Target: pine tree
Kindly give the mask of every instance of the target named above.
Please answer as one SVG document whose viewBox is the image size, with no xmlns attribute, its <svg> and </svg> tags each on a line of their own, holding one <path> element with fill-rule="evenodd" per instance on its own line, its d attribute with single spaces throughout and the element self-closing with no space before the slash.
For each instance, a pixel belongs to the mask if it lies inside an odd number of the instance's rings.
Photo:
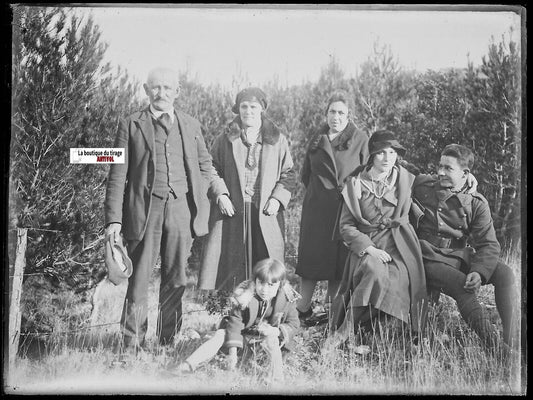
<svg viewBox="0 0 533 400">
<path fill-rule="evenodd" d="M 483 193 L 487 196 L 492 209 L 494 221 L 500 240 L 507 244 L 519 240 L 520 232 L 521 151 L 521 92 L 520 53 L 516 43 L 503 36 L 500 42 L 493 40 L 489 47 L 487 55 L 482 58 L 482 66 L 475 68 L 470 63 L 467 75 L 467 90 L 471 107 L 468 124 L 470 129 L 473 149 L 477 156 L 476 161 L 482 184 Z"/>
<path fill-rule="evenodd" d="M 10 186 L 14 191 L 9 198 L 16 204 L 11 209 L 18 226 L 29 228 L 26 272 L 43 285 L 61 286 L 81 292 L 94 286 L 104 273 L 102 252 L 103 244 L 103 203 L 108 167 L 104 164 L 70 164 L 70 148 L 85 147 L 112 147 L 119 119 L 137 107 L 135 96 L 137 85 L 131 84 L 127 73 L 119 69 L 115 72 L 103 59 L 107 47 L 100 39 L 100 31 L 89 16 L 85 21 L 69 9 L 19 6 L 15 6 L 14 12 L 13 114 L 12 119 L 12 139 L 10 151 Z"/>
<path fill-rule="evenodd" d="M 413 91 L 414 87 L 413 74 L 403 70 L 388 45 L 381 45 L 377 40 L 373 47 L 373 52 L 362 65 L 356 77 L 352 82 L 353 90 L 355 94 L 356 116 L 361 126 L 369 135 L 380 129 L 396 129 L 400 123 L 401 117 L 413 104 Z"/>
</svg>

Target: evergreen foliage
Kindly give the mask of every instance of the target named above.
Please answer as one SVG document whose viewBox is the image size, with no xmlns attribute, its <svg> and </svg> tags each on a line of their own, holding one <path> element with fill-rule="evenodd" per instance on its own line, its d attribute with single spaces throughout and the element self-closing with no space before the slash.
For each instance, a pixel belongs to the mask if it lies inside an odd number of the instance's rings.
<svg viewBox="0 0 533 400">
<path fill-rule="evenodd" d="M 26 274 L 42 274 L 56 286 L 66 282 L 68 287 L 83 291 L 94 286 L 102 276 L 103 220 L 102 206 L 108 169 L 107 165 L 81 164 L 70 164 L 70 148 L 85 147 L 112 147 L 119 118 L 138 107 L 135 100 L 136 84 L 131 82 L 126 72 L 120 70 L 114 71 L 103 59 L 107 46 L 100 41 L 100 31 L 90 18 L 83 20 L 64 8 L 17 7 L 15 14 L 17 30 L 14 35 L 15 43 L 13 70 L 13 107 L 10 173 L 11 200 L 15 203 L 16 220 L 12 223 L 29 229 Z"/>
</svg>

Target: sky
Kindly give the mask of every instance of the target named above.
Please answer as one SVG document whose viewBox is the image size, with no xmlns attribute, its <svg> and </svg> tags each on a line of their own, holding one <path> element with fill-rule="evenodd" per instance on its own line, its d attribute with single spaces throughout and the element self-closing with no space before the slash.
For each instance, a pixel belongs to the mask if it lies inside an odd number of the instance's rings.
<svg viewBox="0 0 533 400">
<path fill-rule="evenodd" d="M 188 71 L 190 77 L 204 84 L 216 83 L 231 88 L 233 77 L 241 75 L 248 84 L 260 85 L 277 75 L 282 85 L 300 84 L 304 81 L 318 79 L 321 69 L 327 65 L 331 57 L 335 57 L 348 76 L 355 76 L 357 69 L 371 54 L 375 41 L 388 46 L 402 67 L 421 71 L 453 67 L 458 68 L 466 67 L 469 59 L 478 66 L 493 37 L 498 41 L 513 28 L 512 39 L 520 41 L 520 16 L 510 11 L 459 11 L 452 9 L 441 11 L 428 11 L 423 8 L 417 10 L 339 9 L 323 6 L 310 6 L 306 9 L 247 8 L 243 6 L 230 8 L 199 8 L 170 5 L 155 8 L 137 5 L 125 5 L 121 7 L 90 7 L 78 9 L 83 15 L 91 12 L 102 33 L 101 39 L 109 44 L 106 56 L 108 61 L 127 69 L 130 74 L 140 82 L 144 81 L 149 70 L 155 66 L 164 65 L 179 71 Z"/>
</svg>

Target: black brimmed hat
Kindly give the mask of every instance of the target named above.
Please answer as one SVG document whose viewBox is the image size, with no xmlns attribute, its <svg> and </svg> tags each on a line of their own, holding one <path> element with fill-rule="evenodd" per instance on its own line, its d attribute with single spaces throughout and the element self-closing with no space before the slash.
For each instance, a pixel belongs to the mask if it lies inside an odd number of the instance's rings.
<svg viewBox="0 0 533 400">
<path fill-rule="evenodd" d="M 386 148 L 390 147 L 394 149 L 399 155 L 403 157 L 406 153 L 406 149 L 399 143 L 395 136 L 393 132 L 386 130 L 380 130 L 373 133 L 368 142 L 369 153 L 370 155 L 375 154 L 381 151 Z"/>
</svg>

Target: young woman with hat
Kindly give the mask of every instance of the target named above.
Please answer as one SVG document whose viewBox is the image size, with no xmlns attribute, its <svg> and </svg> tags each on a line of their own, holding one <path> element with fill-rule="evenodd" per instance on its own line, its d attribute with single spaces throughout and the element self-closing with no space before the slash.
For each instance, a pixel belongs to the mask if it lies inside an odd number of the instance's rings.
<svg viewBox="0 0 533 400">
<path fill-rule="evenodd" d="M 267 101 L 265 93 L 257 87 L 250 87 L 238 93 L 232 111 L 237 115 L 225 131 L 214 140 L 211 150 L 213 165 L 219 177 L 210 185 L 209 194 L 212 203 L 209 224 L 209 233 L 204 246 L 198 285 L 200 289 L 214 289 L 231 291 L 242 281 L 251 277 L 252 265 L 265 258 L 274 258 L 284 262 L 284 222 L 283 211 L 288 205 L 295 182 L 295 173 L 287 139 L 273 122 L 265 116 Z"/>
<path fill-rule="evenodd" d="M 368 144 L 370 156 L 366 166 L 359 169 L 348 181 L 342 192 L 344 201 L 339 221 L 339 233 L 349 249 L 349 255 L 345 265 L 341 287 L 332 307 L 332 331 L 337 331 L 337 338 L 346 339 L 353 328 L 357 329 L 358 325 L 368 323 L 375 315 L 382 313 L 394 317 L 411 326 L 413 332 L 418 332 L 424 324 L 426 297 L 426 282 L 420 245 L 413 227 L 409 221 L 409 211 L 412 205 L 411 192 L 415 176 L 398 164 L 399 158 L 405 154 L 406 150 L 390 131 L 384 130 L 373 133 Z"/>
<path fill-rule="evenodd" d="M 302 207 L 298 261 L 296 272 L 301 278 L 301 293 L 302 297 L 297 306 L 302 321 L 307 325 L 312 325 L 327 321 L 327 313 L 313 314 L 311 303 L 313 294 L 318 281 L 328 280 L 328 288 L 325 301 L 326 310 L 338 289 L 348 251 L 334 230 L 338 211 L 342 201 L 340 191 L 345 180 L 357 167 L 366 162 L 368 155 L 368 137 L 366 133 L 359 131 L 351 120 L 351 115 L 353 108 L 351 99 L 348 94 L 342 91 L 337 91 L 330 96 L 325 109 L 326 123 L 320 127 L 311 140 L 305 158 L 301 175 L 301 179 L 306 189 Z"/>
</svg>

